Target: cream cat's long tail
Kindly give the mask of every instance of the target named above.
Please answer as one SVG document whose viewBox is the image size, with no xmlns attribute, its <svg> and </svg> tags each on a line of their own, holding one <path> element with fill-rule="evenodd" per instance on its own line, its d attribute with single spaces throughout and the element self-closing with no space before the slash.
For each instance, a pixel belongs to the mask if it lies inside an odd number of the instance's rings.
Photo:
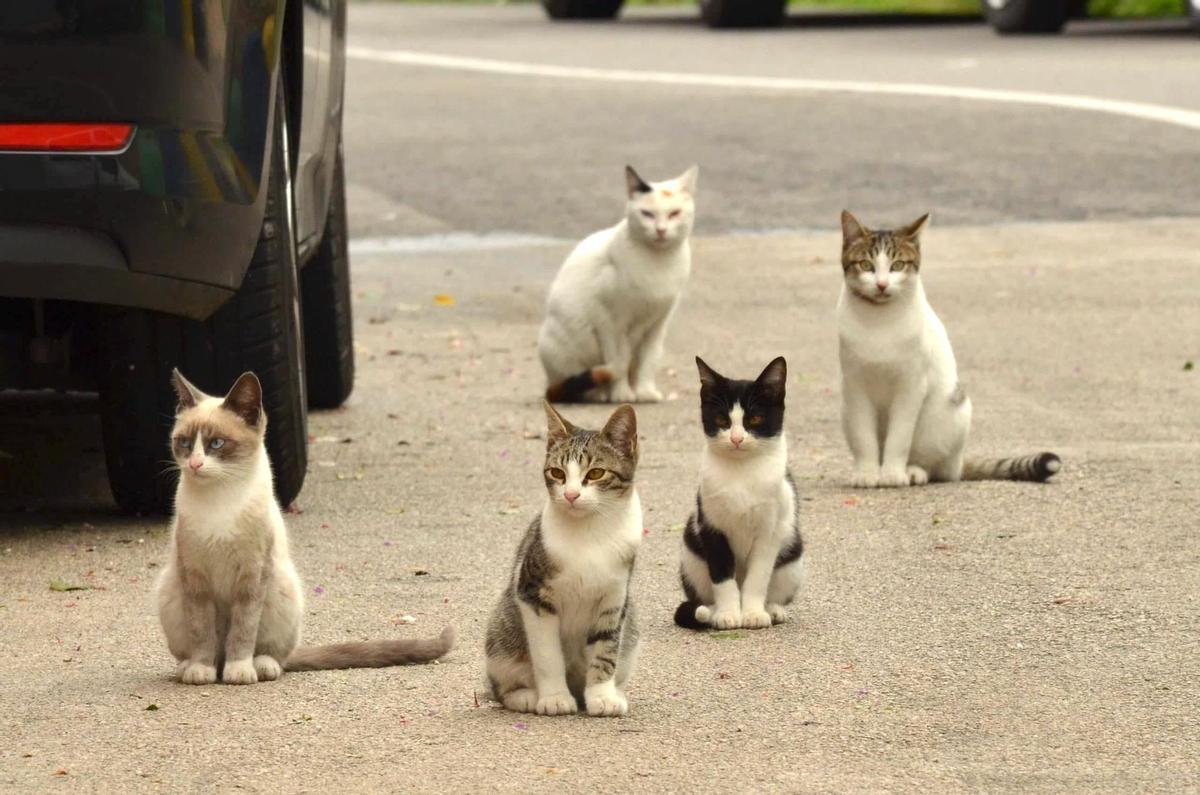
<svg viewBox="0 0 1200 795">
<path fill-rule="evenodd" d="M 962 475 L 962 480 L 1010 480 L 1044 482 L 1061 469 L 1062 465 L 1059 456 L 1049 451 L 1036 454 L 1018 457 L 995 459 L 965 459 Z"/>
<path fill-rule="evenodd" d="M 381 640 L 339 643 L 320 646 L 305 646 L 297 648 L 288 657 L 284 666 L 287 671 L 322 670 L 352 668 L 368 668 L 430 662 L 443 656 L 453 648 L 456 638 L 456 631 L 448 625 L 438 638 Z"/>
</svg>

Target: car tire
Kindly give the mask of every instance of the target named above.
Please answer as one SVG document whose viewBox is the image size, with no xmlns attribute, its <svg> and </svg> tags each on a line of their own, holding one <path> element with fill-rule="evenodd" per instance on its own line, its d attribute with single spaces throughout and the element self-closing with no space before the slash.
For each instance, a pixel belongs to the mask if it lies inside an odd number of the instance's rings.
<svg viewBox="0 0 1200 795">
<path fill-rule="evenodd" d="M 775 27 L 781 25 L 786 15 L 786 0 L 700 0 L 700 8 L 702 19 L 711 28 Z"/>
<path fill-rule="evenodd" d="M 287 507 L 301 490 L 307 469 L 307 418 L 300 298 L 290 196 L 291 182 L 282 86 L 277 84 L 271 167 L 259 240 L 240 288 L 210 319 L 201 322 L 143 310 L 110 310 L 101 318 L 99 383 L 101 420 L 109 482 L 115 501 L 127 513 L 164 514 L 172 512 L 177 475 L 172 464 L 169 438 L 177 401 L 169 377 L 175 366 L 194 384 L 210 394 L 223 395 L 243 371 L 254 371 L 262 384 L 264 406 L 268 420 L 266 445 L 273 471 L 276 496 Z"/>
<path fill-rule="evenodd" d="M 1055 33 L 1060 32 L 1071 15 L 1072 3 L 1068 0 L 981 0 L 982 8 L 988 22 L 996 32 L 1003 34 Z"/>
<path fill-rule="evenodd" d="M 1192 28 L 1198 32 L 1200 32 L 1200 0 L 1188 0 L 1188 10 L 1189 18 Z"/>
<path fill-rule="evenodd" d="M 355 369 L 352 322 L 347 210 L 345 196 L 343 158 L 339 147 L 323 239 L 311 260 L 302 268 L 300 276 L 303 309 L 305 353 L 308 403 L 310 408 L 337 408 L 348 398 L 353 388 Z"/>
<path fill-rule="evenodd" d="M 611 19 L 616 17 L 623 4 L 623 0 L 542 0 L 543 7 L 550 18 L 558 20 L 581 19 Z"/>
</svg>

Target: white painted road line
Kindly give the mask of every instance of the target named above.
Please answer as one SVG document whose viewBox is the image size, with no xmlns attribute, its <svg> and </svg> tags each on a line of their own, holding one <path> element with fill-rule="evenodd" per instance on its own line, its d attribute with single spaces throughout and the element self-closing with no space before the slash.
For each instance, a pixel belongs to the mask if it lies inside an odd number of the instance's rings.
<svg viewBox="0 0 1200 795">
<path fill-rule="evenodd" d="M 1200 130 L 1200 112 L 1166 105 L 1109 99 L 1092 96 L 912 83 L 895 83 L 787 78 L 577 67 L 517 62 L 400 50 L 381 50 L 349 45 L 346 54 L 351 58 L 367 61 L 503 75 L 591 81 L 801 92 L 823 92 L 898 95 L 1041 106 L 1102 113 Z"/>
</svg>

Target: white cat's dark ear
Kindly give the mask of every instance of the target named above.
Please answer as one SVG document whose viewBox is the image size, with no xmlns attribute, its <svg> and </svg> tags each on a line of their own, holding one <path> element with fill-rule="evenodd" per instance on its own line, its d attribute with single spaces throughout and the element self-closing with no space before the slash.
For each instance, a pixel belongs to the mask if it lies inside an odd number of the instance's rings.
<svg viewBox="0 0 1200 795">
<path fill-rule="evenodd" d="M 843 210 L 841 216 L 841 223 L 843 235 L 843 244 L 844 248 L 857 241 L 866 237 L 868 233 L 866 229 L 858 220 L 854 215 L 847 210 Z"/>
<path fill-rule="evenodd" d="M 680 189 L 690 195 L 694 195 L 697 187 L 699 169 L 698 165 L 693 165 L 683 173 L 677 180 Z"/>
<path fill-rule="evenodd" d="M 779 356 L 769 363 L 756 380 L 756 389 L 762 394 L 776 400 L 781 400 L 785 397 L 787 376 L 787 367 L 785 357 Z"/>
<path fill-rule="evenodd" d="M 544 400 L 543 404 L 547 418 L 547 435 L 548 443 L 552 444 L 569 438 L 576 430 L 574 426 L 559 414 L 549 402 Z"/>
<path fill-rule="evenodd" d="M 615 410 L 603 428 L 601 433 L 630 458 L 635 458 L 638 452 L 637 429 L 637 423 L 635 411 L 631 405 L 623 404 Z"/>
<path fill-rule="evenodd" d="M 262 401 L 262 390 L 260 382 L 256 375 L 252 372 L 247 371 L 240 376 L 225 396 L 222 407 L 233 412 L 243 419 L 249 426 L 257 426 L 263 414 Z"/>
<path fill-rule="evenodd" d="M 914 239 L 918 239 L 928 225 L 930 218 L 930 213 L 926 213 L 911 223 L 895 231 L 900 235 Z"/>
<path fill-rule="evenodd" d="M 697 355 L 695 359 L 697 366 L 702 389 L 711 389 L 716 387 L 724 380 L 722 376 L 713 369 Z"/>
<path fill-rule="evenodd" d="M 625 175 L 628 195 L 631 197 L 639 193 L 648 193 L 652 191 L 652 187 L 638 175 L 632 166 L 627 165 L 625 168 Z"/>
<path fill-rule="evenodd" d="M 177 412 L 193 407 L 207 396 L 184 377 L 178 369 L 174 368 L 172 372 L 172 384 L 178 399 Z"/>
</svg>

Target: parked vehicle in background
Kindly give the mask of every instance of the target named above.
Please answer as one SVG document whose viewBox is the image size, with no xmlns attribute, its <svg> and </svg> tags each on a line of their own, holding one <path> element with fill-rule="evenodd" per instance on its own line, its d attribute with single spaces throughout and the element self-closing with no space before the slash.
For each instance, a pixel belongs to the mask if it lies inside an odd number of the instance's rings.
<svg viewBox="0 0 1200 795">
<path fill-rule="evenodd" d="M 200 388 L 221 395 L 242 371 L 254 370 L 263 384 L 268 423 L 267 442 L 279 499 L 286 505 L 301 491 L 307 464 L 307 408 L 337 406 L 351 393 L 354 371 L 341 139 L 346 7 L 344 0 L 156 0 L 152 2 L 23 0 L 0 7 L 0 333 L 0 389 L 98 390 L 108 476 L 118 505 L 130 512 L 168 512 L 175 492 L 168 437 L 176 404 L 168 375 L 175 366 Z"/>
</svg>

